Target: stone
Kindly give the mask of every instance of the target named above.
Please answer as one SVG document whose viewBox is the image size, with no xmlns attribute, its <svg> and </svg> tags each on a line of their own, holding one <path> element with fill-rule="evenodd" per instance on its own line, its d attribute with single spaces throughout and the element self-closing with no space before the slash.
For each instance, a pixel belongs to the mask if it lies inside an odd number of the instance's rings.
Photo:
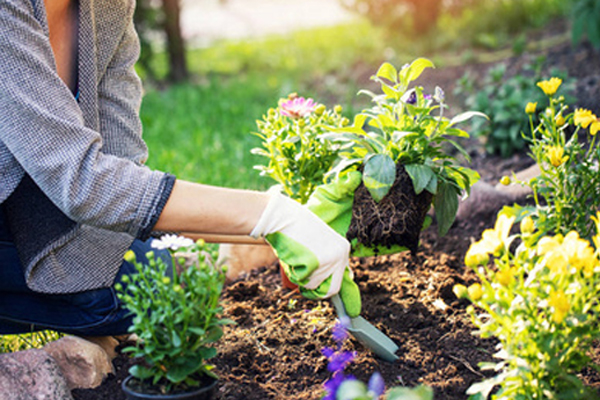
<svg viewBox="0 0 600 400">
<path fill-rule="evenodd" d="M 117 356 L 116 348 L 119 344 L 118 338 L 111 336 L 86 336 L 81 338 L 96 344 L 102 348 L 106 353 L 111 361 Z"/>
<path fill-rule="evenodd" d="M 0 354 L 0 398 L 8 400 L 72 400 L 73 398 L 61 370 L 54 359 L 47 353 L 39 348 L 12 353 Z"/>
<path fill-rule="evenodd" d="M 114 373 L 114 369 L 109 356 L 99 345 L 79 337 L 73 336 L 65 336 L 58 340 L 45 345 L 43 350 L 52 356 L 60 368 L 70 390 L 77 388 L 86 389 L 98 387 L 109 373 Z"/>
<path fill-rule="evenodd" d="M 513 183 L 506 185 L 499 183 L 494 186 L 483 181 L 478 181 L 471 189 L 471 195 L 464 200 L 460 201 L 456 219 L 459 220 L 482 214 L 492 214 L 498 212 L 503 206 L 521 202 L 533 192 L 529 186 Z M 538 164 L 534 164 L 525 169 L 515 173 L 515 177 L 518 181 L 527 182 L 541 174 Z"/>
<path fill-rule="evenodd" d="M 474 217 L 477 215 L 490 215 L 497 212 L 504 206 L 514 203 L 515 197 L 502 191 L 498 190 L 493 186 L 483 181 L 479 181 L 472 186 L 470 196 L 459 202 L 456 218 L 457 221 Z"/>
</svg>

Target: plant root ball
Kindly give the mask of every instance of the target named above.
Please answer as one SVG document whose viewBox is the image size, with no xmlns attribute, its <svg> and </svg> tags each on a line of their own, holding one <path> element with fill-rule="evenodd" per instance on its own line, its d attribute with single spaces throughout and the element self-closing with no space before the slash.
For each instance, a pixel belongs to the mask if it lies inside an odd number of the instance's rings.
<svg viewBox="0 0 600 400">
<path fill-rule="evenodd" d="M 370 247 L 379 245 L 389 247 L 393 245 L 406 246 L 414 255 L 418 246 L 420 232 L 427 213 L 431 205 L 433 195 L 425 189 L 419 195 L 415 194 L 412 180 L 405 170 L 404 166 L 399 164 L 396 168 L 396 178 L 390 190 L 379 203 L 375 201 L 362 182 L 355 193 L 351 223 L 346 236 L 350 241 L 356 238 L 358 242 Z"/>
</svg>

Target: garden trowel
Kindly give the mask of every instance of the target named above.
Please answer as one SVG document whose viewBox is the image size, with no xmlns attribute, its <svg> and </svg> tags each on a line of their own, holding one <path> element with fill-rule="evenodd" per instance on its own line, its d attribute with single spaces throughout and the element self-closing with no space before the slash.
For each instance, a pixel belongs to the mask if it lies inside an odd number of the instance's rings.
<svg viewBox="0 0 600 400">
<path fill-rule="evenodd" d="M 362 317 L 350 318 L 348 317 L 343 303 L 338 294 L 331 297 L 335 309 L 339 318 L 346 317 L 350 320 L 350 325 L 347 329 L 358 341 L 371 350 L 378 356 L 384 360 L 389 362 L 393 362 L 399 358 L 395 353 L 399 348 L 390 338 Z"/>
</svg>

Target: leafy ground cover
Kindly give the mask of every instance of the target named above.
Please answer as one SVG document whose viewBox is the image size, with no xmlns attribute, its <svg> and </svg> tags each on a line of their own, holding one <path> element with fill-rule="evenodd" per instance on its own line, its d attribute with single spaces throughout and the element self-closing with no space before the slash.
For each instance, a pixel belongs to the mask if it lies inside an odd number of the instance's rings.
<svg viewBox="0 0 600 400">
<path fill-rule="evenodd" d="M 457 222 L 444 237 L 438 237 L 435 224 L 422 233 L 421 243 L 415 257 L 407 253 L 376 258 L 353 259 L 352 264 L 364 299 L 363 316 L 391 337 L 400 347 L 399 360 L 393 363 L 381 362 L 353 340 L 347 347 L 358 352 L 357 358 L 347 371 L 366 381 L 374 371 L 379 371 L 388 386 L 425 384 L 434 387 L 435 399 L 466 400 L 466 388 L 487 376 L 476 366 L 480 361 L 490 361 L 496 346 L 494 340 L 483 340 L 472 334 L 474 327 L 466 313 L 467 301 L 457 299 L 451 290 L 455 284 L 469 285 L 477 280 L 474 273 L 464 265 L 464 255 L 471 242 L 479 238 L 483 230 L 493 225 L 495 213 L 488 211 Z M 334 343 L 330 333 L 336 316 L 329 302 L 313 302 L 282 288 L 277 265 L 269 265 L 227 284 L 224 293 L 225 314 L 236 321 L 237 325 L 227 327 L 215 363 L 221 379 L 217 399 L 276 399 L 287 398 L 317 400 L 322 394 L 322 385 L 330 376 L 327 370 L 327 359 L 319 350 Z M 598 109 L 600 53 L 585 44 L 573 49 L 565 42 L 544 52 L 547 66 L 562 68 L 579 80 L 574 94 L 578 98 L 577 106 Z M 469 143 L 469 151 L 473 158 L 472 168 L 480 172 L 484 181 L 494 183 L 507 172 L 519 170 L 533 163 L 525 154 L 519 153 L 508 159 L 487 155 L 477 141 Z M 110 399 L 123 399 L 119 385 L 132 361 L 120 355 L 115 361 L 116 374 L 109 377 L 102 386 L 93 390 L 74 390 L 73 395 L 77 400 Z M 468 68 L 481 77 L 493 64 L 478 64 L 469 66 L 440 68 L 423 76 L 424 84 L 433 87 L 438 84 L 450 93 L 454 83 Z M 525 54 L 505 60 L 509 73 L 516 74 L 523 65 L 539 54 Z M 585 383 L 600 393 L 600 374 L 590 369 L 582 372 L 581 377 Z M 353 76 L 366 81 L 366 70 L 357 65 Z M 600 363 L 600 354 L 593 354 L 594 360 Z M 243 145 L 240 154 L 253 146 Z M 199 157 L 198 166 L 207 165 Z M 240 126 L 246 136 L 249 128 Z"/>
</svg>

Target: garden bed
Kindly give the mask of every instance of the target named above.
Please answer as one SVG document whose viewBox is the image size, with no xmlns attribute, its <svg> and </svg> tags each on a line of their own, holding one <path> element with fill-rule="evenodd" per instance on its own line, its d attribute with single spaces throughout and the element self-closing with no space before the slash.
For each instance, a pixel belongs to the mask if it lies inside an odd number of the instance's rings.
<svg viewBox="0 0 600 400">
<path fill-rule="evenodd" d="M 493 340 L 483 340 L 473 334 L 474 327 L 465 312 L 468 302 L 456 299 L 451 289 L 458 283 L 468 285 L 476 280 L 475 276 L 464 264 L 464 255 L 471 241 L 479 239 L 482 231 L 494 225 L 495 213 L 489 212 L 456 222 L 445 237 L 438 237 L 435 224 L 422 233 L 420 246 L 414 257 L 408 252 L 396 255 L 352 260 L 352 266 L 363 297 L 363 316 L 399 344 L 398 360 L 391 364 L 375 358 L 369 351 L 353 340 L 346 345 L 358 353 L 348 371 L 365 382 L 374 371 L 380 371 L 388 386 L 425 384 L 434 388 L 436 400 L 464 400 L 466 388 L 485 377 L 477 366 L 480 361 L 491 360 L 495 344 Z M 221 379 L 217 400 L 256 400 L 292 398 L 298 400 L 317 400 L 322 394 L 322 384 L 331 376 L 327 369 L 327 359 L 321 353 L 322 347 L 335 345 L 330 332 L 336 316 L 330 303 L 310 301 L 282 287 L 277 264 L 254 271 L 227 285 L 224 291 L 225 316 L 236 321 L 237 325 L 226 327 L 224 336 L 219 345 L 219 355 L 213 361 Z M 546 53 L 552 65 L 568 70 L 569 75 L 579 79 L 576 96 L 580 99 L 579 107 L 598 108 L 600 78 L 598 74 L 599 53 L 584 45 L 573 50 L 566 44 Z M 506 160 L 487 156 L 472 146 L 473 163 L 471 167 L 482 174 L 482 179 L 494 184 L 502 175 L 528 167 L 532 163 L 524 153 Z M 110 375 L 98 389 L 72 391 L 76 400 L 106 399 L 125 399 L 119 385 L 127 374 L 127 367 L 132 361 L 120 354 L 115 361 L 116 375 Z M 451 84 L 464 73 L 464 68 L 431 71 L 426 77 L 447 78 L 445 82 L 435 82 L 450 92 Z M 592 370 L 585 370 L 582 377 L 589 386 L 600 388 L 600 376 Z M 509 60 L 510 66 L 520 65 L 529 56 Z M 600 355 L 596 354 L 593 359 L 600 362 Z"/>
<path fill-rule="evenodd" d="M 456 223 L 445 237 L 438 237 L 435 224 L 422 233 L 420 246 L 414 257 L 408 252 L 396 255 L 351 260 L 363 297 L 363 316 L 399 344 L 398 361 L 391 363 L 379 360 L 357 342 L 350 340 L 346 347 L 357 351 L 357 358 L 348 371 L 364 381 L 375 371 L 380 371 L 388 386 L 425 384 L 434 387 L 436 399 L 464 400 L 466 388 L 484 376 L 477 366 L 480 361 L 490 360 L 495 350 L 493 340 L 483 340 L 473 334 L 474 327 L 465 312 L 469 302 L 457 299 L 451 290 L 456 283 L 468 285 L 476 280 L 473 273 L 464 266 L 463 257 L 472 240 L 477 240 L 483 230 L 493 225 L 495 213 L 482 213 Z M 277 264 L 254 271 L 229 284 L 224 291 L 225 315 L 236 321 L 238 325 L 226 327 L 224 336 L 219 345 L 219 356 L 213 360 L 221 378 L 217 400 L 256 400 L 289 398 L 311 400 L 319 399 L 322 394 L 322 384 L 331 376 L 327 370 L 327 359 L 319 352 L 324 346 L 334 346 L 330 331 L 336 317 L 332 305 L 327 301 L 317 302 L 308 300 L 282 287 Z M 77 400 L 110 399 L 117 400 L 125 398 L 119 386 L 131 361 L 121 354 L 115 361 L 116 375 L 112 375 L 97 389 L 72 391 Z M 529 159 L 522 154 L 506 160 L 493 157 L 475 158 L 473 166 L 482 173 L 485 180 L 494 181 L 507 171 L 521 169 L 529 165 Z M 600 376 L 589 370 L 585 379 L 588 384 L 600 387 Z"/>
</svg>

